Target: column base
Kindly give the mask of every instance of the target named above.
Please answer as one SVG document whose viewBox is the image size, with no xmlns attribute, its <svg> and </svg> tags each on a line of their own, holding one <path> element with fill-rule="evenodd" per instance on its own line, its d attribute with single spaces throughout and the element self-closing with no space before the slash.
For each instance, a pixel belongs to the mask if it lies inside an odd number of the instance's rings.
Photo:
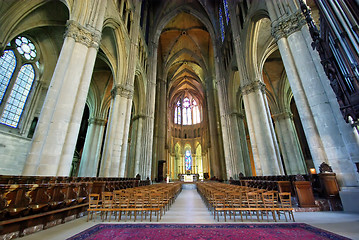
<svg viewBox="0 0 359 240">
<path fill-rule="evenodd" d="M 349 212 L 354 212 L 359 213 L 359 207 L 358 203 L 359 195 L 359 187 L 342 187 L 340 192 L 339 193 L 343 206 L 343 210 Z"/>
</svg>

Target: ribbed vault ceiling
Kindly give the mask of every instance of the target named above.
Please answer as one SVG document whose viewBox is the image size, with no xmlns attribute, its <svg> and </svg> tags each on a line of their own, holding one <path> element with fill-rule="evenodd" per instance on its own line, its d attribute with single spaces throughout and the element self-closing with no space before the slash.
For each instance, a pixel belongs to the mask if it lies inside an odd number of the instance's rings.
<svg viewBox="0 0 359 240">
<path fill-rule="evenodd" d="M 172 19 L 163 29 L 159 41 L 159 54 L 162 60 L 164 73 L 167 79 L 170 101 L 176 99 L 180 95 L 189 93 L 197 97 L 199 101 L 203 101 L 204 97 L 203 81 L 207 70 L 208 64 L 209 52 L 212 48 L 210 35 L 202 22 L 192 15 L 187 13 L 181 12 Z"/>
</svg>

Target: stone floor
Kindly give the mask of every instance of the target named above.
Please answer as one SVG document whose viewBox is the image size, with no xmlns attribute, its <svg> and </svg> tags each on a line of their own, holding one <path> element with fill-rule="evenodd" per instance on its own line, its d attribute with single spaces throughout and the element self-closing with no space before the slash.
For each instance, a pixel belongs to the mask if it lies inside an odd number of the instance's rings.
<svg viewBox="0 0 359 240">
<path fill-rule="evenodd" d="M 201 198 L 195 189 L 184 189 L 178 197 L 175 202 L 158 223 L 204 223 L 209 224 L 214 223 L 218 223 L 213 217 L 213 215 L 209 212 Z M 359 239 L 359 214 L 343 212 L 296 212 L 294 215 L 296 222 L 309 224 L 316 227 L 323 229 L 354 239 Z M 52 240 L 62 240 L 72 236 L 90 227 L 99 223 L 102 223 L 99 217 L 94 221 L 94 220 L 87 222 L 85 217 L 77 219 L 27 236 L 20 238 L 23 240 L 47 239 Z M 114 220 L 103 222 L 106 223 L 118 223 Z M 227 220 L 227 223 L 234 223 L 233 219 L 231 220 Z M 148 223 L 150 219 L 148 219 L 141 222 L 144 223 Z M 224 223 L 224 219 L 220 219 L 219 223 L 223 223 Z M 241 224 L 241 222 L 237 219 L 236 223 Z M 133 223 L 133 219 L 132 221 L 128 221 L 125 223 Z M 142 223 L 139 221 L 137 221 L 133 224 Z M 246 223 L 251 221 L 249 220 L 245 220 Z M 285 222 L 283 218 L 281 222 Z M 268 223 L 264 221 L 260 223 Z M 156 221 L 151 223 L 157 223 Z"/>
</svg>

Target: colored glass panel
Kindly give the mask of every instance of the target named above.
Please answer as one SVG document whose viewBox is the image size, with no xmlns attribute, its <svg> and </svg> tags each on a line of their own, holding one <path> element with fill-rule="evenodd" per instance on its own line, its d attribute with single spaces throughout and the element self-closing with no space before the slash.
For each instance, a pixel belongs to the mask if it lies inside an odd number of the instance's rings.
<svg viewBox="0 0 359 240">
<path fill-rule="evenodd" d="M 223 0 L 224 10 L 226 18 L 226 23 L 228 24 L 230 16 L 229 13 L 228 5 L 228 1 L 227 0 Z"/>
<path fill-rule="evenodd" d="M 19 73 L 9 97 L 7 101 L 3 112 L 1 118 L 0 122 L 9 126 L 16 128 L 19 122 L 22 113 L 25 106 L 26 101 L 29 94 L 35 77 L 35 73 L 33 68 L 31 64 L 27 64 L 22 66 Z"/>
<path fill-rule="evenodd" d="M 185 162 L 186 170 L 191 170 L 192 168 L 192 161 L 191 152 L 190 150 L 186 150 L 185 155 Z"/>
<path fill-rule="evenodd" d="M 7 50 L 6 52 L 5 50 L 3 55 L 0 59 L 0 105 L 1 103 L 6 91 L 16 66 L 16 60 L 14 52 L 11 50 Z"/>
</svg>

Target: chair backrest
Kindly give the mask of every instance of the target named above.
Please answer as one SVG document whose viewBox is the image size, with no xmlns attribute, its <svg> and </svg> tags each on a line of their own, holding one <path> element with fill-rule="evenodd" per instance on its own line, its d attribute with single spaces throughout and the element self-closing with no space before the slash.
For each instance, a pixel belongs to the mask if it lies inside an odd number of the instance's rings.
<svg viewBox="0 0 359 240">
<path fill-rule="evenodd" d="M 279 193 L 279 196 L 281 204 L 282 207 L 286 207 L 290 208 L 292 207 L 291 198 L 291 193 L 287 192 L 282 192 L 284 193 Z"/>
<path fill-rule="evenodd" d="M 120 197 L 121 199 L 122 190 L 114 190 L 113 193 L 113 200 L 112 198 L 113 202 L 113 206 L 116 207 L 118 207 L 120 204 L 120 200 L 121 202 Z"/>
<path fill-rule="evenodd" d="M 111 192 L 102 192 L 102 207 L 105 208 L 112 208 L 113 200 L 113 193 Z"/>
<path fill-rule="evenodd" d="M 247 192 L 247 195 L 246 193 L 248 207 L 258 207 L 259 201 L 259 194 L 256 192 Z"/>
<path fill-rule="evenodd" d="M 98 208 L 99 206 L 100 195 L 98 194 L 89 194 L 89 208 Z"/>
<path fill-rule="evenodd" d="M 262 192 L 262 197 L 263 203 L 266 208 L 274 208 L 276 205 L 274 194 L 273 192 L 264 192 L 263 194 Z"/>
</svg>

